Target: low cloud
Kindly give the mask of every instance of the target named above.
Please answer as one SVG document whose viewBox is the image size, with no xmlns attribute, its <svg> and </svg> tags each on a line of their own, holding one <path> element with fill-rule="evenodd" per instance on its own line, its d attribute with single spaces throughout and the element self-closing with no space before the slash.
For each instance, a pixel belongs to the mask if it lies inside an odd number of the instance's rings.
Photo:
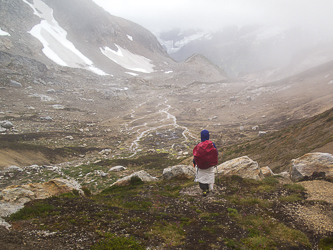
<svg viewBox="0 0 333 250">
<path fill-rule="evenodd" d="M 152 31 L 167 30 L 174 28 L 190 28 L 213 29 L 221 28 L 227 25 L 235 25 L 242 26 L 248 24 L 255 24 L 288 26 L 302 26 L 314 29 L 323 32 L 333 32 L 333 15 L 330 13 L 333 8 L 333 1 L 329 0 L 310 0 L 306 1 L 302 0 L 273 0 L 269 1 L 265 0 L 184 0 L 153 1 L 147 0 L 115 0 L 111 2 L 107 0 L 92 0 L 96 3 L 101 6 L 113 15 L 122 17 L 137 23 Z"/>
</svg>

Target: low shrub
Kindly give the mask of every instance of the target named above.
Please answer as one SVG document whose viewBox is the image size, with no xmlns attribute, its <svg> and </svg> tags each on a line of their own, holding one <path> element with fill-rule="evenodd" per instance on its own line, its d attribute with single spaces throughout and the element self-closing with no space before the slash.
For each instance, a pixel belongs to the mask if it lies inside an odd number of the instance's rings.
<svg viewBox="0 0 333 250">
<path fill-rule="evenodd" d="M 144 250 L 145 248 L 144 246 L 133 237 L 119 237 L 109 233 L 102 235 L 106 238 L 100 240 L 92 246 L 91 245 L 91 250 Z"/>
<path fill-rule="evenodd" d="M 322 238 L 319 243 L 319 250 L 329 250 L 333 249 L 333 237 L 324 237 L 326 238 Z"/>
<path fill-rule="evenodd" d="M 21 220 L 25 220 L 40 216 L 43 217 L 47 216 L 49 213 L 54 211 L 55 209 L 52 205 L 41 203 L 36 203 L 31 206 L 26 206 L 21 209 L 15 213 L 10 215 L 10 220 L 15 221 Z"/>
</svg>

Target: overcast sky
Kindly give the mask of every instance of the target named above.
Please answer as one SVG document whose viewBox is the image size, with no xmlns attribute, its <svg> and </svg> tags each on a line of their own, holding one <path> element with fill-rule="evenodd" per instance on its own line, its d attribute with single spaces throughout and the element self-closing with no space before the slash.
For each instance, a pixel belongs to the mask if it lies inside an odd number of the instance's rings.
<svg viewBox="0 0 333 250">
<path fill-rule="evenodd" d="M 240 25 L 257 23 L 264 24 L 275 24 L 281 26 L 292 26 L 299 25 L 315 27 L 319 25 L 321 29 L 333 32 L 333 0 L 92 0 L 105 9 L 113 15 L 125 18 L 141 25 L 151 31 L 156 32 L 160 30 L 168 30 L 176 27 L 187 28 L 217 29 L 232 24 Z"/>
</svg>

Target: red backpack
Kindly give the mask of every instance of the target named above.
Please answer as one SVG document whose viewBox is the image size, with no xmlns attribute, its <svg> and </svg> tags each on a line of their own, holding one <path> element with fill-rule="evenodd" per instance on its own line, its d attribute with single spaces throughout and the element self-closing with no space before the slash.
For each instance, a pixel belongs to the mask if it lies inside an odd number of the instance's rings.
<svg viewBox="0 0 333 250">
<path fill-rule="evenodd" d="M 213 142 L 209 140 L 205 140 L 207 141 L 202 142 L 195 146 L 193 150 L 194 159 L 199 169 L 206 169 L 210 167 L 214 166 L 218 164 L 218 155 L 217 150 L 214 146 Z"/>
</svg>

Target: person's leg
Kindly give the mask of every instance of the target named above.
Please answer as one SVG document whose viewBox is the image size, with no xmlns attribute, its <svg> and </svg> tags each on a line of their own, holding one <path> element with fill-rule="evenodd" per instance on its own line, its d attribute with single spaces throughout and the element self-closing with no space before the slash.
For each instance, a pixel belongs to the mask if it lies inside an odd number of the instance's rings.
<svg viewBox="0 0 333 250">
<path fill-rule="evenodd" d="M 214 188 L 214 183 L 210 183 L 212 184 L 209 184 L 209 191 L 212 191 Z"/>
<path fill-rule="evenodd" d="M 199 186 L 202 190 L 203 192 L 203 196 L 206 196 L 207 194 L 208 191 L 209 193 L 209 185 L 208 184 L 200 183 L 199 181 Z"/>
</svg>

